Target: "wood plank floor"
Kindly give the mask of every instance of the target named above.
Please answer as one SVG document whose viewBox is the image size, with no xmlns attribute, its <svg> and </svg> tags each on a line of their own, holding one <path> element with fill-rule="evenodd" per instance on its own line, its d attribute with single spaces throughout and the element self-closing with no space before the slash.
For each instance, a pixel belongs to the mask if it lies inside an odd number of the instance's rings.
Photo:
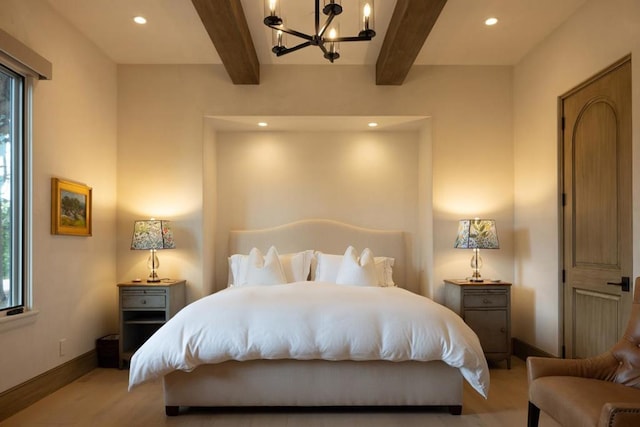
<svg viewBox="0 0 640 427">
<path fill-rule="evenodd" d="M 451 426 L 455 427 L 482 426 L 526 426 L 527 398 L 526 368 L 523 360 L 513 357 L 511 371 L 505 368 L 504 363 L 491 369 L 491 386 L 489 399 L 485 400 L 465 383 L 463 412 L 461 416 L 455 416 L 439 411 L 400 412 L 358 411 L 325 411 L 321 410 L 272 412 L 223 412 L 201 409 L 191 410 L 177 417 L 165 417 L 161 382 L 147 383 L 127 393 L 127 371 L 114 369 L 96 369 L 60 390 L 0 423 L 0 427 L 89 426 L 93 427 L 110 426 L 154 427 L 158 426 L 271 427 L 281 426 L 290 427 L 398 427 Z M 556 423 L 542 412 L 539 427 L 559 427 Z"/>
</svg>

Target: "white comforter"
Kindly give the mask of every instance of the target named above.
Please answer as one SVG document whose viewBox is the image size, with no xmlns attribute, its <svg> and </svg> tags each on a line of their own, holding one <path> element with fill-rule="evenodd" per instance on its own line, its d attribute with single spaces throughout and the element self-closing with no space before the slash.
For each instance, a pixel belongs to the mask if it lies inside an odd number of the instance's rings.
<svg viewBox="0 0 640 427">
<path fill-rule="evenodd" d="M 453 312 L 429 299 L 400 288 L 359 287 L 317 282 L 299 282 L 294 284 L 229 288 L 201 299 L 187 306 L 162 327 L 133 355 L 130 366 L 129 389 L 149 379 L 157 378 L 176 370 L 190 371 L 200 365 L 235 360 L 242 361 L 258 359 L 292 359 L 420 361 L 442 360 L 451 366 L 459 368 L 465 379 L 483 396 L 487 397 L 489 385 L 489 372 L 478 338 L 472 330 Z"/>
</svg>

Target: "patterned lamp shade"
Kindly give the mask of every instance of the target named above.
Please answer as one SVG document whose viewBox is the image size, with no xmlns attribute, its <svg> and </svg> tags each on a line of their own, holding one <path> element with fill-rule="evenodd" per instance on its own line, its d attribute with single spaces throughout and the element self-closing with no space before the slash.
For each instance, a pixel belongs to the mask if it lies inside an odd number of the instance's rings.
<svg viewBox="0 0 640 427">
<path fill-rule="evenodd" d="M 499 249 L 499 244 L 496 227 L 495 220 L 491 219 L 479 219 L 468 219 L 460 220 L 454 248 L 469 249 Z"/>
<path fill-rule="evenodd" d="M 134 228 L 131 245 L 131 250 L 170 249 L 175 249 L 175 244 L 169 221 L 163 220 L 139 220 L 134 222 Z"/>
</svg>

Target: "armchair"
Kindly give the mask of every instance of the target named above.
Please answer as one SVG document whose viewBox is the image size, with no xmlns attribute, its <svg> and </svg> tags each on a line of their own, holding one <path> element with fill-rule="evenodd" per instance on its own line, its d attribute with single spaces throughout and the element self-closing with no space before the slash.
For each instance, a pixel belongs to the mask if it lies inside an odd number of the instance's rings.
<svg viewBox="0 0 640 427">
<path fill-rule="evenodd" d="M 527 367 L 529 390 L 528 427 L 537 427 L 541 409 L 565 427 L 601 426 L 615 427 L 640 426 L 640 277 L 635 280 L 634 297 L 630 319 L 622 339 L 607 352 L 595 357 L 584 359 L 562 359 L 531 357 L 527 358 Z"/>
</svg>

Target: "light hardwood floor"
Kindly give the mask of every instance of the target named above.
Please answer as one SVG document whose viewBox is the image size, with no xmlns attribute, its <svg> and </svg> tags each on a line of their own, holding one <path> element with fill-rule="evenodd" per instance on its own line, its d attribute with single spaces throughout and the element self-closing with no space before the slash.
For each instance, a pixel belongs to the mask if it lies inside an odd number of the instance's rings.
<svg viewBox="0 0 640 427">
<path fill-rule="evenodd" d="M 527 398 L 526 368 L 523 360 L 513 357 L 511 371 L 505 368 L 504 363 L 491 369 L 491 385 L 489 398 L 485 400 L 465 384 L 463 413 L 460 417 L 439 411 L 382 412 L 378 411 L 301 411 L 259 412 L 222 412 L 203 409 L 191 410 L 177 417 L 165 417 L 161 382 L 154 382 L 143 385 L 127 393 L 127 371 L 114 369 L 96 369 L 60 390 L 0 423 L 0 427 L 88 426 L 149 427 L 161 426 L 268 427 L 282 426 L 291 427 L 362 427 L 487 426 L 526 426 Z M 556 423 L 542 412 L 539 427 L 558 427 Z"/>
</svg>

